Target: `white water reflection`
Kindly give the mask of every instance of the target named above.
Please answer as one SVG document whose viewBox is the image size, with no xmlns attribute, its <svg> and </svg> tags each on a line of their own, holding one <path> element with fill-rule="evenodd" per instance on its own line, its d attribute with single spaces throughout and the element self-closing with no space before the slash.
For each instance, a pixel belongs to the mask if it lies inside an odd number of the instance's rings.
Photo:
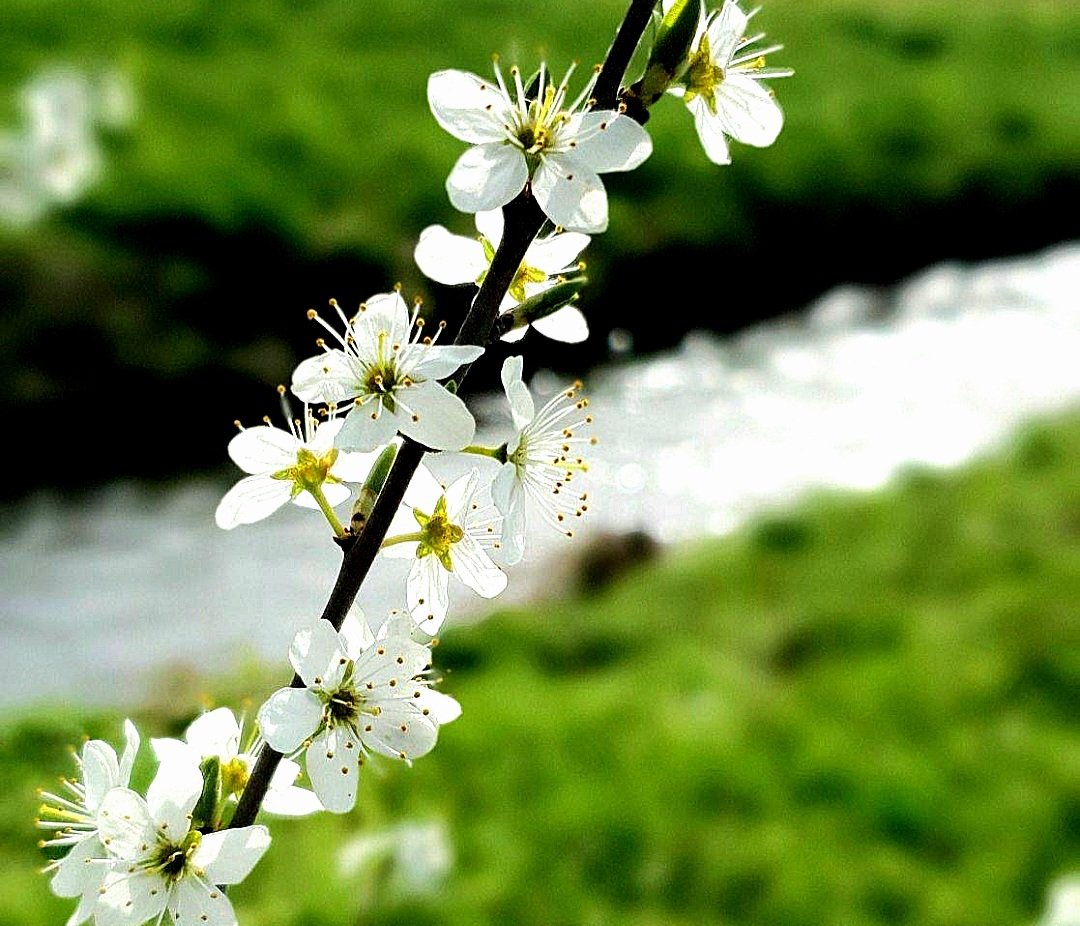
<svg viewBox="0 0 1080 926">
<path fill-rule="evenodd" d="M 842 286 L 798 318 L 770 322 L 728 339 L 694 333 L 678 350 L 646 360 L 623 362 L 590 375 L 588 385 L 600 439 L 590 469 L 590 512 L 579 533 L 581 541 L 611 531 L 645 530 L 662 542 L 730 530 L 764 508 L 784 503 L 815 486 L 876 488 L 908 462 L 951 467 L 996 443 L 1024 418 L 1080 403 L 1080 245 L 1068 245 L 1039 256 L 972 267 L 940 266 L 887 293 Z M 297 618 L 321 608 L 340 558 L 318 516 L 290 507 L 260 524 L 224 533 L 213 526 L 213 510 L 229 481 L 170 490 L 108 489 L 77 509 L 44 495 L 17 510 L 3 538 L 4 647 L 10 669 L 0 681 L 0 704 L 67 695 L 98 702 L 120 703 L 147 689 L 149 667 L 190 664 L 222 671 L 242 652 L 283 660 Z M 571 554 L 574 545 L 555 535 L 533 535 L 525 561 L 511 571 L 510 594 L 518 597 L 549 580 L 553 558 Z M 406 562 L 380 561 L 360 601 L 374 614 L 402 604 Z M 466 591 L 456 596 L 451 622 L 487 606 Z M 491 396 L 478 407 L 489 420 L 505 414 L 503 399 Z M 553 394 L 562 382 L 542 374 L 533 386 Z"/>
</svg>

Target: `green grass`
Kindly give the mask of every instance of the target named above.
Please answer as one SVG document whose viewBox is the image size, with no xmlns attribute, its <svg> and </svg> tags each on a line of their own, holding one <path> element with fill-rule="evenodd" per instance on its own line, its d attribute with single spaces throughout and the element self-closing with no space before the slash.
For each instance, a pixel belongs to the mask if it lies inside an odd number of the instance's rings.
<svg viewBox="0 0 1080 926">
<path fill-rule="evenodd" d="M 753 524 L 730 538 L 687 546 L 588 593 L 501 611 L 476 628 L 450 627 L 437 653 L 445 688 L 462 702 L 464 717 L 442 731 L 438 748 L 409 770 L 387 761 L 367 768 L 358 809 L 352 816 L 274 824 L 275 843 L 251 880 L 233 894 L 248 924 L 612 924 L 680 926 L 700 923 L 802 926 L 1016 926 L 1034 921 L 1053 877 L 1080 866 L 1080 631 L 1080 418 L 1029 427 L 1010 450 L 955 474 L 912 473 L 888 490 L 864 496 L 823 496 Z M 0 924 L 60 923 L 70 906 L 51 897 L 36 874 L 31 788 L 68 769 L 64 748 L 84 732 L 118 738 L 117 715 L 41 709 L 7 717 L 0 729 Z M 376 871 L 343 879 L 335 874 L 339 841 L 404 819 L 444 820 L 458 858 L 452 874 L 435 895 L 410 895 Z M 279 667 L 246 693 L 261 698 L 289 674 Z M 184 719 L 140 718 L 157 733 L 180 728 Z"/>
</svg>

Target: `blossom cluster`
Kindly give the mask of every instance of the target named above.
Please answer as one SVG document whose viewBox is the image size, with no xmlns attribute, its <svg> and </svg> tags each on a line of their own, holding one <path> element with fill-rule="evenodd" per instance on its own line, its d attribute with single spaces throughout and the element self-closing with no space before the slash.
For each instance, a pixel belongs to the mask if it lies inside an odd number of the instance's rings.
<svg viewBox="0 0 1080 926">
<path fill-rule="evenodd" d="M 618 104 L 601 106 L 595 96 L 600 68 L 571 96 L 572 67 L 556 82 L 543 62 L 532 76 L 494 62 L 494 80 L 461 70 L 442 70 L 429 77 L 426 96 L 435 122 L 467 146 L 445 180 L 451 205 L 475 216 L 475 238 L 433 224 L 423 231 L 412 253 L 421 272 L 444 286 L 483 287 L 505 239 L 503 207 L 522 196 L 536 204 L 545 220 L 500 293 L 490 344 L 447 343 L 444 323 L 431 324 L 418 298 L 410 308 L 398 289 L 373 295 L 349 315 L 332 299 L 330 317 L 307 313 L 323 329 L 316 354 L 300 362 L 279 394 L 287 418 L 283 429 L 269 419 L 239 432 L 228 445 L 229 458 L 246 474 L 221 499 L 214 518 L 223 530 L 258 522 L 289 503 L 321 511 L 342 547 L 361 539 L 399 448 L 407 441 L 429 453 L 466 453 L 476 464 L 445 485 L 422 464 L 414 471 L 386 535 L 374 537 L 383 556 L 409 559 L 406 583 L 382 622 L 371 624 L 356 610 L 303 624 L 288 652 L 297 678 L 259 707 L 253 740 L 243 747 L 240 723 L 224 707 L 199 716 L 180 739 L 153 739 L 157 770 L 144 795 L 130 787 L 140 736 L 129 721 L 122 755 L 100 740 L 89 740 L 77 756 L 80 780 L 63 780 L 61 794 L 45 793 L 41 813 L 53 892 L 79 900 L 68 926 L 93 918 L 97 926 L 188 921 L 230 926 L 237 920 L 223 887 L 244 880 L 271 843 L 267 827 L 232 820 L 261 756 L 280 760 L 258 803 L 269 814 L 348 813 L 357 803 L 363 765 L 377 757 L 409 763 L 434 749 L 440 727 L 461 715 L 459 703 L 433 687 L 432 647 L 448 616 L 452 578 L 486 599 L 507 587 L 506 568 L 524 559 L 528 524 L 540 522 L 568 537 L 590 506 L 578 483 L 586 470 L 592 413 L 577 381 L 539 404 L 525 383 L 522 356 L 504 356 L 500 370 L 511 422 L 504 441 L 493 446 L 475 444 L 476 422 L 457 390 L 466 369 L 502 341 L 519 341 L 532 329 L 555 342 L 585 341 L 590 327 L 577 301 L 585 280 L 581 253 L 610 219 L 603 174 L 633 170 L 649 158 L 653 146 L 640 112 L 665 96 L 679 97 L 690 111 L 708 159 L 728 164 L 731 140 L 755 146 L 771 145 L 782 127 L 783 114 L 762 80 L 787 76 L 791 70 L 765 67 L 765 56 L 781 47 L 756 48 L 763 35 L 747 36 L 748 16 L 731 0 L 709 15 L 702 0 L 663 0 L 655 16 L 654 42 L 641 80 L 624 90 Z M 351 516 L 343 522 L 336 510 L 351 500 Z M 294 418 L 289 392 L 304 409 Z"/>
</svg>

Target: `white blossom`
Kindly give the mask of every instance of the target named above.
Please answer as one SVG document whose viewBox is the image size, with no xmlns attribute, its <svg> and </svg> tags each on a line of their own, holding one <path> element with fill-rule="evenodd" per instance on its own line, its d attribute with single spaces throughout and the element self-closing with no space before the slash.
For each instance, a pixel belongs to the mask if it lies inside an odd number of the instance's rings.
<svg viewBox="0 0 1080 926">
<path fill-rule="evenodd" d="M 336 409 L 346 417 L 335 443 L 343 450 L 371 451 L 391 440 L 397 431 L 435 450 L 459 450 L 471 441 L 476 424 L 461 399 L 437 381 L 451 375 L 462 365 L 474 361 L 483 351 L 482 347 L 434 344 L 435 338 L 423 337 L 424 324 L 416 309 L 411 317 L 400 294 L 395 291 L 371 297 L 350 320 L 332 301 L 345 331 L 339 333 L 314 312 L 308 313 L 329 331 L 338 345 L 302 362 L 293 373 L 292 392 L 305 401 L 331 404 L 351 403 L 349 409 Z"/>
<path fill-rule="evenodd" d="M 496 60 L 495 83 L 463 70 L 444 70 L 429 76 L 428 103 L 437 122 L 455 137 L 472 145 L 458 160 L 445 183 L 451 203 L 461 211 L 473 213 L 501 207 L 516 197 L 529 182 L 536 202 L 552 222 L 566 230 L 589 233 L 605 231 L 608 219 L 607 195 L 599 174 L 634 169 L 651 154 L 651 141 L 646 131 L 630 117 L 612 110 L 592 110 L 590 96 L 596 75 L 575 100 L 567 105 L 567 86 L 573 67 L 556 87 L 542 63 L 534 96 L 527 96 L 518 67 L 512 67 L 513 93 L 509 90 Z"/>
<path fill-rule="evenodd" d="M 107 853 L 100 840 L 98 814 L 105 797 L 113 788 L 127 787 L 140 742 L 138 731 L 129 719 L 124 721 L 125 747 L 119 759 L 112 745 L 100 740 L 89 740 L 74 757 L 79 770 L 79 780 L 60 779 L 67 797 L 43 791 L 38 826 L 52 831 L 51 837 L 41 842 L 42 848 L 59 847 L 69 850 L 63 857 L 50 863 L 44 871 L 53 874 L 49 888 L 60 897 L 80 897 L 79 905 L 67 922 L 67 926 L 74 926 L 90 918 L 102 882 L 107 872 Z"/>
<path fill-rule="evenodd" d="M 478 236 L 473 238 L 454 234 L 441 225 L 432 225 L 422 231 L 413 257 L 421 271 L 433 280 L 448 285 L 483 282 L 502 237 L 503 219 L 502 210 L 487 210 L 476 213 L 475 220 Z M 510 311 L 518 304 L 552 287 L 565 275 L 578 272 L 583 266 L 576 261 L 589 242 L 589 236 L 575 232 L 555 232 L 535 239 L 529 247 L 500 307 L 502 314 Z M 583 313 L 574 305 L 566 305 L 549 315 L 532 322 L 532 327 L 545 336 L 567 343 L 577 343 L 588 338 L 588 328 Z M 515 341 L 523 337 L 529 325 L 525 325 L 502 336 L 504 341 Z"/>
<path fill-rule="evenodd" d="M 320 491 L 332 508 L 349 499 L 351 493 L 345 482 L 362 483 L 376 455 L 341 452 L 333 445 L 344 423 L 340 420 L 319 421 L 309 407 L 305 406 L 304 421 L 292 420 L 288 431 L 268 423 L 241 430 L 228 444 L 229 456 L 248 476 L 234 485 L 221 500 L 215 512 L 215 521 L 220 528 L 228 529 L 262 520 L 291 500 L 301 507 L 318 508 L 319 504 L 309 489 Z"/>
<path fill-rule="evenodd" d="M 346 813 L 355 805 L 359 781 L 359 770 L 369 752 L 408 761 L 428 753 L 435 745 L 439 724 L 454 720 L 461 711 L 454 699 L 432 690 L 426 676 L 431 664 L 431 648 L 410 638 L 410 620 L 392 617 L 377 636 L 351 613 L 337 632 L 329 622 L 322 619 L 297 633 L 290 648 L 290 662 L 307 687 L 278 689 L 259 710 L 260 732 L 273 749 L 291 755 L 306 746 L 305 765 L 315 791 L 327 811 Z"/>
<path fill-rule="evenodd" d="M 114 788 L 106 795 L 99 813 L 101 838 L 113 858 L 94 907 L 95 926 L 134 926 L 149 920 L 206 924 L 210 926 L 235 926 L 237 921 L 231 903 L 218 886 L 242 882 L 271 843 L 268 830 L 260 824 L 204 834 L 192 827 L 191 814 L 204 787 L 200 770 L 186 761 L 162 763 L 144 798 L 128 788 Z"/>
<path fill-rule="evenodd" d="M 479 501 L 479 471 L 474 469 L 444 488 L 428 473 L 417 473 L 405 494 L 401 510 L 392 522 L 384 551 L 391 556 L 411 557 L 413 561 L 407 578 L 407 606 L 419 628 L 428 634 L 436 634 L 445 619 L 449 604 L 449 580 L 451 573 L 481 597 L 492 598 L 504 590 L 507 577 L 492 560 L 487 550 L 498 545 L 498 513 L 492 506 Z"/>
<path fill-rule="evenodd" d="M 493 500 L 503 517 L 501 538 L 505 559 L 511 563 L 519 561 L 524 553 L 527 508 L 534 507 L 546 522 L 568 536 L 574 534 L 568 524 L 588 511 L 587 494 L 577 492 L 572 483 L 576 475 L 585 471 L 588 465 L 578 451 L 582 444 L 594 442 L 580 435 L 581 428 L 592 423 L 587 399 L 580 396 L 581 383 L 576 383 L 558 393 L 537 412 L 531 394 L 522 379 L 523 362 L 521 356 L 510 356 L 503 362 L 501 375 L 516 432 L 506 446 L 506 459 L 492 485 Z"/>
<path fill-rule="evenodd" d="M 159 761 L 186 761 L 197 766 L 211 757 L 218 761 L 222 796 L 232 802 L 236 802 L 246 786 L 255 762 L 259 742 L 255 742 L 247 749 L 241 749 L 242 729 L 233 712 L 227 708 L 223 707 L 204 713 L 189 725 L 182 741 L 170 738 L 152 739 L 152 746 Z M 272 814 L 287 816 L 304 816 L 323 809 L 313 792 L 293 784 L 301 771 L 299 764 L 283 758 L 277 766 L 261 804 L 262 809 Z"/>
<path fill-rule="evenodd" d="M 770 91 L 759 84 L 761 80 L 791 76 L 791 68 L 768 68 L 764 56 L 783 48 L 780 44 L 758 49 L 749 47 L 764 37 L 764 33 L 748 36 L 746 30 L 751 14 L 744 14 L 734 0 L 725 0 L 723 6 L 700 24 L 681 82 L 668 91 L 682 97 L 693 116 L 699 137 L 709 159 L 718 164 L 728 164 L 731 160 L 727 138 L 758 147 L 766 147 L 774 142 L 783 125 L 783 113 Z"/>
</svg>

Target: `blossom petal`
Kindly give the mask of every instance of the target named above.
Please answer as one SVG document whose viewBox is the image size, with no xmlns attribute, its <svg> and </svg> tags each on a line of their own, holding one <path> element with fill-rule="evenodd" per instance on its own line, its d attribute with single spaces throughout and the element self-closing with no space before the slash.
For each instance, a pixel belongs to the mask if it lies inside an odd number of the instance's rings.
<svg viewBox="0 0 1080 926">
<path fill-rule="evenodd" d="M 281 753 L 290 754 L 299 748 L 303 742 L 315 732 L 322 718 L 322 705 L 317 696 L 309 689 L 283 688 L 275 692 L 259 709 L 258 720 L 260 733 L 271 747 Z"/>
<path fill-rule="evenodd" d="M 451 233 L 442 225 L 432 225 L 422 231 L 414 251 L 414 260 L 421 272 L 431 279 L 446 285 L 476 283 L 477 279 L 488 267 L 483 247 L 478 240 Z"/>
<path fill-rule="evenodd" d="M 185 731 L 184 740 L 202 757 L 217 756 L 230 758 L 238 754 L 241 731 L 235 716 L 230 708 L 222 707 L 204 713 L 194 720 Z"/>
<path fill-rule="evenodd" d="M 507 136 L 504 126 L 507 103 L 498 86 L 472 73 L 453 69 L 432 73 L 428 79 L 427 94 L 429 106 L 438 124 L 456 138 L 474 144 L 497 141 Z"/>
<path fill-rule="evenodd" d="M 504 219 L 502 209 L 494 209 L 490 210 L 483 210 L 475 214 L 474 220 L 478 233 L 486 238 L 492 246 L 497 249 L 500 243 L 504 227 Z M 487 263 L 485 258 L 485 269 Z"/>
<path fill-rule="evenodd" d="M 492 490 L 493 501 L 503 517 L 501 538 L 503 558 L 511 565 L 518 562 L 523 558 L 526 532 L 525 501 L 525 493 L 518 478 L 516 465 L 508 462 L 502 466 L 493 483 Z"/>
<path fill-rule="evenodd" d="M 439 499 L 445 493 L 445 488 L 435 477 L 427 467 L 421 464 L 412 478 L 403 497 L 404 504 L 410 508 L 417 508 L 428 515 L 432 513 Z M 409 512 L 407 524 L 412 525 L 406 529 L 415 531 L 415 521 Z"/>
<path fill-rule="evenodd" d="M 479 470 L 475 467 L 468 472 L 461 475 L 448 485 L 445 491 L 447 515 L 452 522 L 461 524 L 467 515 L 474 496 L 478 488 L 479 476 Z"/>
<path fill-rule="evenodd" d="M 59 862 L 49 885 L 52 892 L 59 897 L 76 897 L 86 893 L 96 879 L 99 886 L 106 873 L 106 859 L 108 854 L 98 838 L 89 837 L 75 844 Z"/>
<path fill-rule="evenodd" d="M 219 503 L 215 513 L 215 522 L 221 529 L 230 530 L 240 525 L 254 523 L 267 517 L 287 503 L 292 496 L 293 482 L 283 479 L 276 479 L 268 475 L 251 475 L 237 482 L 226 494 Z"/>
<path fill-rule="evenodd" d="M 324 496 L 331 507 L 337 507 L 351 497 L 351 490 L 346 486 L 340 483 L 326 482 L 322 487 Z M 305 490 L 296 495 L 292 500 L 297 506 L 311 510 L 319 510 L 320 506 L 311 493 Z"/>
<path fill-rule="evenodd" d="M 730 150 L 723 128 L 723 124 L 717 116 L 711 112 L 705 100 L 699 96 L 691 100 L 688 107 L 693 115 L 698 136 L 709 160 L 718 165 L 731 164 Z"/>
<path fill-rule="evenodd" d="M 355 678 L 357 687 L 372 692 L 372 697 L 392 697 L 405 690 L 410 680 L 424 672 L 430 666 L 431 654 L 428 647 L 405 636 L 397 635 L 379 642 L 364 652 L 356 662 Z"/>
<path fill-rule="evenodd" d="M 448 587 L 449 581 L 449 574 L 432 554 L 416 561 L 411 568 L 407 580 L 407 601 L 411 615 L 421 629 L 426 633 L 433 634 L 437 632 L 445 619 L 449 605 Z"/>
<path fill-rule="evenodd" d="M 130 719 L 125 719 L 124 723 L 125 745 L 124 750 L 119 762 L 119 776 L 118 785 L 128 786 L 134 762 L 141 743 L 140 736 L 137 729 Z"/>
<path fill-rule="evenodd" d="M 185 762 L 190 765 L 199 765 L 204 756 L 198 752 L 187 743 L 171 738 L 152 738 L 151 745 L 155 757 L 159 763 L 172 762 Z"/>
<path fill-rule="evenodd" d="M 501 381 L 510 406 L 514 427 L 519 430 L 527 425 L 535 415 L 535 406 L 528 389 L 523 382 L 523 359 L 519 354 L 505 358 L 501 370 Z"/>
<path fill-rule="evenodd" d="M 95 926 L 129 926 L 156 919 L 165 908 L 170 895 L 163 878 L 158 875 L 139 870 L 129 873 L 124 865 L 124 870 L 111 872 L 105 878 L 94 909 Z"/>
<path fill-rule="evenodd" d="M 612 111 L 591 111 L 576 115 L 570 119 L 564 131 L 577 137 L 577 142 L 574 151 L 574 158 L 600 173 L 631 170 L 641 164 L 652 153 L 652 141 L 647 131 L 637 122 L 628 116 Z"/>
<path fill-rule="evenodd" d="M 205 869 L 207 880 L 213 884 L 235 884 L 243 881 L 268 848 L 271 840 L 268 829 L 261 825 L 250 825 L 204 835 L 191 860 L 195 866 Z"/>
<path fill-rule="evenodd" d="M 183 762 L 170 762 L 161 764 L 147 791 L 146 804 L 158 828 L 172 841 L 179 842 L 186 834 L 191 826 L 189 816 L 201 794 L 203 786 L 203 778 L 198 766 Z"/>
<path fill-rule="evenodd" d="M 492 143 L 473 147 L 466 150 L 457 161 L 446 181 L 446 188 L 451 204 L 460 211 L 471 213 L 500 207 L 511 201 L 524 187 L 529 175 L 527 164 L 521 151 L 512 145 L 501 143 Z"/>
<path fill-rule="evenodd" d="M 534 266 L 550 275 L 554 275 L 575 266 L 580 254 L 590 242 L 590 236 L 575 232 L 565 232 L 539 238 L 530 246 L 525 255 L 525 263 Z"/>
<path fill-rule="evenodd" d="M 293 668 L 308 687 L 319 689 L 334 688 L 340 679 L 347 656 L 338 633 L 330 622 L 320 619 L 303 628 L 296 633 L 290 646 L 289 657 Z"/>
<path fill-rule="evenodd" d="M 377 401 L 370 401 L 365 404 L 354 406 L 345 417 L 344 425 L 338 436 L 338 447 L 342 450 L 368 452 L 389 443 L 396 434 L 400 423 L 395 415 L 389 412 Z"/>
<path fill-rule="evenodd" d="M 493 598 L 502 592 L 507 584 L 507 577 L 491 559 L 475 539 L 467 534 L 458 542 L 453 545 L 451 555 L 455 572 L 463 583 L 484 598 Z"/>
<path fill-rule="evenodd" d="M 776 139 L 783 126 L 783 113 L 775 99 L 755 79 L 736 73 L 729 75 L 716 89 L 718 118 L 724 131 L 737 141 L 757 147 L 770 146 Z"/>
<path fill-rule="evenodd" d="M 725 0 L 723 7 L 708 18 L 705 29 L 709 42 L 709 49 L 714 61 L 722 68 L 726 70 L 739 42 L 745 34 L 749 18 L 733 0 Z"/>
<path fill-rule="evenodd" d="M 433 345 L 413 344 L 404 353 L 400 366 L 416 379 L 441 379 L 451 375 L 463 365 L 474 361 L 484 352 L 482 347 L 471 345 Z"/>
<path fill-rule="evenodd" d="M 169 907 L 172 914 L 167 919 L 172 923 L 196 923 L 200 926 L 237 926 L 237 919 L 231 902 L 225 894 L 212 886 L 213 881 L 203 882 L 188 877 L 182 879 L 177 883 L 170 896 Z M 219 832 L 211 835 L 225 835 Z"/>
<path fill-rule="evenodd" d="M 274 815 L 296 817 L 309 815 L 324 810 L 323 805 L 312 791 L 292 784 L 300 772 L 300 765 L 287 759 L 281 759 L 272 779 L 270 786 L 262 803 L 262 810 Z"/>
<path fill-rule="evenodd" d="M 98 816 L 99 838 L 112 856 L 128 859 L 139 857 L 143 854 L 142 846 L 155 844 L 157 836 L 156 824 L 144 798 L 128 788 L 115 788 L 108 793 L 102 803 Z"/>
<path fill-rule="evenodd" d="M 366 479 L 379 454 L 379 451 L 363 452 L 351 452 L 341 451 L 329 472 L 337 478 L 350 483 L 362 484 Z"/>
<path fill-rule="evenodd" d="M 307 403 L 339 403 L 361 394 L 364 389 L 353 360 L 341 350 L 334 349 L 304 360 L 296 368 L 293 373 L 291 387 L 293 394 Z"/>
<path fill-rule="evenodd" d="M 375 295 L 366 300 L 352 320 L 352 329 L 358 355 L 366 360 L 373 361 L 378 360 L 380 348 L 380 337 L 384 337 L 391 344 L 405 344 L 408 340 L 411 323 L 409 310 L 404 300 L 397 291 Z"/>
<path fill-rule="evenodd" d="M 471 442 L 475 433 L 475 421 L 462 400 L 435 381 L 424 381 L 395 391 L 395 398 L 407 413 L 399 416 L 398 424 L 402 433 L 431 449 L 455 451 L 460 450 Z"/>
<path fill-rule="evenodd" d="M 420 697 L 415 699 L 411 702 L 421 708 L 421 712 L 427 711 L 429 716 L 433 718 L 438 725 L 450 723 L 460 717 L 462 712 L 460 704 L 452 697 L 446 694 L 424 686 L 420 691 Z"/>
<path fill-rule="evenodd" d="M 251 474 L 273 473 L 295 464 L 300 443 L 293 435 L 286 431 L 269 425 L 259 425 L 242 430 L 231 439 L 227 448 L 230 458 L 245 472 Z"/>
<path fill-rule="evenodd" d="M 333 813 L 346 813 L 354 807 L 359 785 L 359 745 L 349 734 L 335 730 L 326 730 L 315 739 L 307 750 L 305 759 L 307 771 L 315 792 L 325 809 Z"/>
<path fill-rule="evenodd" d="M 581 343 L 587 339 L 589 331 L 587 322 L 582 312 L 576 306 L 568 305 L 549 315 L 532 322 L 532 327 L 546 337 L 565 343 Z"/>
<path fill-rule="evenodd" d="M 554 223 L 568 230 L 593 233 L 605 231 L 608 220 L 608 208 L 606 192 L 602 183 L 595 171 L 568 155 L 560 154 L 543 158 L 533 180 L 533 193 L 542 210 Z"/>
<path fill-rule="evenodd" d="M 93 740 L 86 743 L 82 752 L 82 779 L 85 791 L 85 805 L 88 811 L 98 807 L 108 790 L 120 784 L 120 771 L 116 754 L 112 746 L 100 740 Z"/>
<path fill-rule="evenodd" d="M 437 741 L 437 725 L 432 717 L 423 715 L 423 709 L 412 702 L 398 698 L 391 700 L 379 701 L 379 715 L 368 718 L 363 733 L 365 747 L 392 758 L 399 758 L 407 761 L 424 755 L 431 751 Z"/>
</svg>

